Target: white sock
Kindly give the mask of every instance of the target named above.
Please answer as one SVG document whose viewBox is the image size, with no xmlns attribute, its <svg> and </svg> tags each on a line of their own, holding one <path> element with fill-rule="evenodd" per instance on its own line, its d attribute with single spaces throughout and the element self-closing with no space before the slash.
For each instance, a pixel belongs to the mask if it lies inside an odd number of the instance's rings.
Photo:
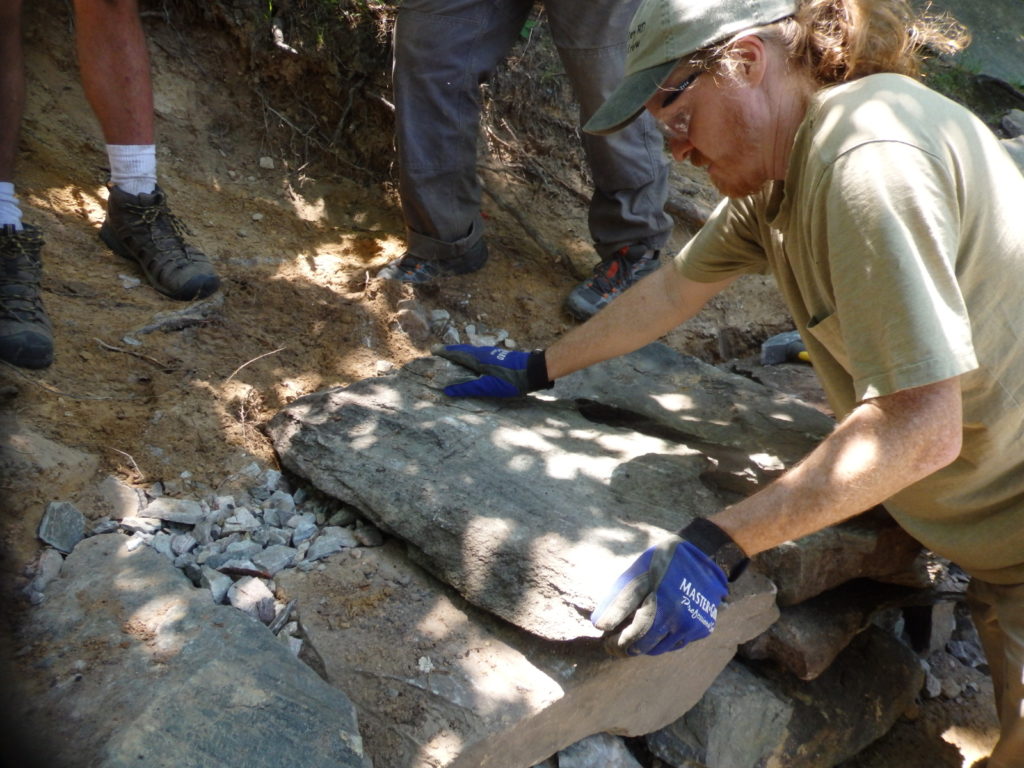
<svg viewBox="0 0 1024 768">
<path fill-rule="evenodd" d="M 13 182 L 0 182 L 0 227 L 12 224 L 17 231 L 23 229 L 22 220 L 22 213 Z"/>
<path fill-rule="evenodd" d="M 135 195 L 152 193 L 157 185 L 155 145 L 107 145 L 106 147 L 111 169 L 111 184 L 120 188 L 128 194 Z"/>
</svg>

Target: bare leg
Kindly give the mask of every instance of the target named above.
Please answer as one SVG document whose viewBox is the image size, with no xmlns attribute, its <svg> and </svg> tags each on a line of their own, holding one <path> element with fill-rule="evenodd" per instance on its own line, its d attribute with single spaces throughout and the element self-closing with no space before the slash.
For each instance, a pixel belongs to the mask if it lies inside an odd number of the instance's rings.
<svg viewBox="0 0 1024 768">
<path fill-rule="evenodd" d="M 148 52 L 139 14 L 137 0 L 75 0 L 76 22 L 76 39 L 83 89 L 100 123 L 106 143 L 117 145 L 150 145 L 154 143 L 153 97 Z"/>
<path fill-rule="evenodd" d="M 21 24 L 21 0 L 0 0 L 0 182 L 13 182 L 19 130 L 24 108 L 25 90 Z"/>
</svg>

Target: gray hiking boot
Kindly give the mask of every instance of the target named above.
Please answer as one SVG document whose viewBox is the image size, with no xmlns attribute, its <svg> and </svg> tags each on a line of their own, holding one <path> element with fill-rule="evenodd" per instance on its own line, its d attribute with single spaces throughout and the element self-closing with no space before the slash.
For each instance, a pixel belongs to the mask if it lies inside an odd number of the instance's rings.
<svg viewBox="0 0 1024 768">
<path fill-rule="evenodd" d="M 462 256 L 444 259 L 427 260 L 408 252 L 384 266 L 377 274 L 379 278 L 417 284 L 427 283 L 442 277 L 472 273 L 482 268 L 488 259 L 488 251 L 484 240 L 480 239 Z"/>
<path fill-rule="evenodd" d="M 592 276 L 575 288 L 569 295 L 566 301 L 566 307 L 573 316 L 580 320 L 586 320 L 619 296 L 622 292 L 646 275 L 656 270 L 660 265 L 660 251 L 649 249 L 646 245 L 638 244 L 619 249 L 613 256 L 597 265 Z"/>
<path fill-rule="evenodd" d="M 53 361 L 53 342 L 51 322 L 44 312 L 40 295 L 42 234 L 38 228 L 28 225 L 17 231 L 13 225 L 6 225 L 0 229 L 0 358 L 16 366 L 38 369 L 48 367 Z"/>
<path fill-rule="evenodd" d="M 220 282 L 207 256 L 184 240 L 185 232 L 184 226 L 169 210 L 165 195 L 158 186 L 151 194 L 131 195 L 115 186 L 109 188 L 108 213 L 100 231 L 100 237 L 114 252 L 139 264 L 151 285 L 159 292 L 174 299 L 188 301 L 208 296 L 219 288 Z"/>
</svg>

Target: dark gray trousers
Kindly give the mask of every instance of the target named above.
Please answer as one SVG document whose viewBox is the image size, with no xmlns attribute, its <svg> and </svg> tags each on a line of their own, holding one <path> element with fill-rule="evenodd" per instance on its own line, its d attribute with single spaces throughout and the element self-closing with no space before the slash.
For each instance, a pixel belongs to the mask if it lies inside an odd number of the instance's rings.
<svg viewBox="0 0 1024 768">
<path fill-rule="evenodd" d="M 483 234 L 476 166 L 480 110 L 480 86 L 507 55 L 533 6 L 532 0 L 405 0 L 398 13 L 394 39 L 393 71 L 401 198 L 407 230 L 407 249 L 424 259 L 456 258 L 475 244 Z M 597 252 L 603 259 L 623 246 L 638 243 L 661 249 L 669 237 L 673 221 L 665 212 L 668 167 L 662 139 L 646 113 L 626 129 L 607 138 L 582 133 L 584 149 L 595 187 L 590 205 L 588 223 Z M 639 0 L 545 0 L 552 36 L 580 107 L 582 125 L 622 79 L 627 28 Z"/>
</svg>

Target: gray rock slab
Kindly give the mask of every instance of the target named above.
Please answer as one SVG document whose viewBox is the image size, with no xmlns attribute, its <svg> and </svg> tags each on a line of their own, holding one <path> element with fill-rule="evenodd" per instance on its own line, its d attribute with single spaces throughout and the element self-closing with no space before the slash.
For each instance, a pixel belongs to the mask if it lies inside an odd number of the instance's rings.
<svg viewBox="0 0 1024 768">
<path fill-rule="evenodd" d="M 350 529 L 340 527 L 329 526 L 324 528 L 312 543 L 306 554 L 306 560 L 311 561 L 317 561 L 347 548 L 356 547 L 359 543 Z"/>
<path fill-rule="evenodd" d="M 111 516 L 117 519 L 136 517 L 145 505 L 145 497 L 143 491 L 125 483 L 115 476 L 109 475 L 98 485 L 98 492 L 101 499 L 107 506 L 111 512 Z"/>
<path fill-rule="evenodd" d="M 205 513 L 199 502 L 188 499 L 179 499 L 164 496 L 153 500 L 146 506 L 141 515 L 143 517 L 159 519 L 164 521 L 190 525 L 195 525 L 202 521 Z"/>
<path fill-rule="evenodd" d="M 73 549 L 85 536 L 85 519 L 83 515 L 72 503 L 65 501 L 55 501 L 48 504 L 40 522 L 37 534 L 40 540 L 65 554 L 70 553 Z"/>
<path fill-rule="evenodd" d="M 227 599 L 232 606 L 252 616 L 264 624 L 268 624 L 274 619 L 274 596 L 267 586 L 261 579 L 249 576 L 236 580 L 227 591 Z"/>
<path fill-rule="evenodd" d="M 594 768 L 599 765 L 603 768 L 642 768 L 641 764 L 633 756 L 620 738 L 603 733 L 588 737 L 560 751 L 558 755 L 558 768 Z"/>
<path fill-rule="evenodd" d="M 201 570 L 201 576 L 200 585 L 208 589 L 214 603 L 219 604 L 224 603 L 228 592 L 233 583 L 231 577 L 221 573 L 210 567 L 203 567 Z"/>
<path fill-rule="evenodd" d="M 558 398 L 581 401 L 581 410 L 595 419 L 676 435 L 685 443 L 699 446 L 717 458 L 722 465 L 717 474 L 728 480 L 730 470 L 753 472 L 758 485 L 779 474 L 771 469 L 772 462 L 751 462 L 749 457 L 759 455 L 773 459 L 787 467 L 802 458 L 834 428 L 834 421 L 818 410 L 790 395 L 761 385 L 745 377 L 720 370 L 692 356 L 681 354 L 658 342 L 621 357 L 586 368 L 558 381 L 553 391 Z"/>
<path fill-rule="evenodd" d="M 775 667 L 761 665 L 753 669 L 734 661 L 697 704 L 678 721 L 646 737 L 652 753 L 671 765 L 700 765 L 709 768 L 735 768 L 739 766 L 784 766 L 788 768 L 819 768 L 838 765 L 887 732 L 912 703 L 925 677 L 915 653 L 893 636 L 872 626 L 858 637 L 823 675 L 811 682 L 802 682 Z"/>
<path fill-rule="evenodd" d="M 33 589 L 39 592 L 44 592 L 49 584 L 60 575 L 64 559 L 57 549 L 47 548 L 40 555 L 31 585 Z"/>
<path fill-rule="evenodd" d="M 253 555 L 252 560 L 254 564 L 272 576 L 283 569 L 293 566 L 299 557 L 298 551 L 294 548 L 281 544 L 273 544 L 262 551 Z"/>
<path fill-rule="evenodd" d="M 1012 109 L 1001 119 L 1000 126 L 1008 138 L 1016 138 L 1024 135 L 1024 110 L 1018 109 Z"/>
<path fill-rule="evenodd" d="M 708 477 L 720 464 L 707 447 L 715 435 L 728 442 L 732 466 L 757 477 L 771 456 L 790 455 L 787 451 L 770 451 L 768 437 L 775 423 L 787 426 L 787 446 L 796 434 L 807 448 L 813 443 L 803 429 L 789 429 L 798 411 L 812 420 L 822 414 L 761 389 L 760 398 L 746 403 L 743 394 L 758 386 L 657 348 L 629 359 L 635 367 L 623 370 L 618 360 L 602 386 L 619 397 L 620 390 L 634 391 L 637 401 L 658 403 L 664 417 L 673 412 L 684 426 L 672 435 L 701 434 L 698 446 L 628 428 L 598 422 L 582 413 L 575 401 L 534 398 L 503 402 L 446 398 L 439 389 L 465 372 L 438 357 L 415 360 L 394 374 L 299 398 L 274 417 L 268 429 L 282 463 L 324 492 L 356 507 L 376 525 L 414 544 L 421 563 L 476 604 L 539 636 L 559 641 L 599 635 L 586 618 L 613 579 L 643 550 L 695 517 L 719 510 L 727 501 Z M 716 393 L 717 403 L 735 416 L 730 426 L 702 424 L 727 420 L 727 414 L 703 405 L 698 395 L 706 389 Z M 652 388 L 659 367 L 686 369 Z M 751 438 L 751 456 L 733 448 L 760 429 L 761 438 Z M 581 381 L 570 391 L 598 398 L 597 384 L 586 390 Z M 761 409 L 779 416 L 770 420 L 757 415 Z M 615 406 L 618 421 L 625 406 Z"/>
<path fill-rule="evenodd" d="M 840 524 L 827 528 L 793 542 L 788 542 L 758 555 L 754 560 L 757 568 L 775 582 L 779 591 L 778 598 L 780 607 L 797 604 L 853 579 L 862 578 L 921 586 L 928 586 L 927 575 L 919 572 L 918 554 L 921 550 L 920 544 L 901 529 L 883 509 L 877 508 Z"/>
<path fill-rule="evenodd" d="M 296 505 L 294 497 L 284 491 L 276 490 L 271 495 L 264 505 L 265 509 L 272 509 L 278 512 L 280 516 L 286 518 L 294 513 Z"/>
<path fill-rule="evenodd" d="M 322 570 L 281 572 L 276 579 L 279 597 L 296 601 L 299 620 L 331 683 L 344 689 L 357 705 L 367 751 L 377 766 L 409 768 L 527 768 L 590 735 L 603 732 L 635 737 L 673 722 L 695 703 L 732 656 L 737 643 L 761 633 L 777 615 L 769 582 L 752 573 L 737 584 L 734 601 L 720 610 L 718 627 L 710 637 L 676 652 L 653 657 L 615 658 L 608 655 L 598 639 L 557 642 L 541 639 L 470 605 L 456 593 L 407 560 L 398 541 L 392 540 L 380 548 L 348 551 L 325 562 Z"/>
<path fill-rule="evenodd" d="M 779 750 L 794 710 L 794 704 L 780 692 L 773 691 L 770 685 L 741 663 L 732 662 L 722 671 L 697 705 L 679 720 L 646 736 L 645 740 L 654 755 L 672 766 L 699 765 L 709 768 L 731 768 L 768 765 L 767 758 Z"/>
<path fill-rule="evenodd" d="M 17 638 L 20 650 L 14 663 L 23 666 L 15 701 L 22 710 L 10 716 L 38 740 L 33 755 L 54 766 L 189 768 L 244 765 L 252 768 L 289 766 L 371 768 L 362 747 L 354 708 L 345 696 L 296 659 L 267 629 L 233 608 L 214 606 L 205 590 L 196 589 L 164 558 L 146 547 L 127 552 L 124 535 L 111 534 L 87 538 L 67 558 L 61 577 L 50 584 L 45 604 L 33 610 Z M 73 727 L 75 739 L 53 738 Z"/>
<path fill-rule="evenodd" d="M 121 527 L 129 531 L 138 531 L 143 533 L 152 534 L 160 530 L 163 526 L 163 521 L 156 518 L 130 517 L 126 517 L 121 520 Z"/>
<path fill-rule="evenodd" d="M 883 611 L 897 609 L 903 605 L 913 603 L 921 593 L 911 588 L 860 579 L 849 582 L 800 604 L 783 608 L 779 620 L 766 631 L 742 647 L 741 656 L 750 659 L 769 659 L 801 680 L 812 680 L 824 672 L 857 635 L 868 627 L 874 617 Z"/>
</svg>

